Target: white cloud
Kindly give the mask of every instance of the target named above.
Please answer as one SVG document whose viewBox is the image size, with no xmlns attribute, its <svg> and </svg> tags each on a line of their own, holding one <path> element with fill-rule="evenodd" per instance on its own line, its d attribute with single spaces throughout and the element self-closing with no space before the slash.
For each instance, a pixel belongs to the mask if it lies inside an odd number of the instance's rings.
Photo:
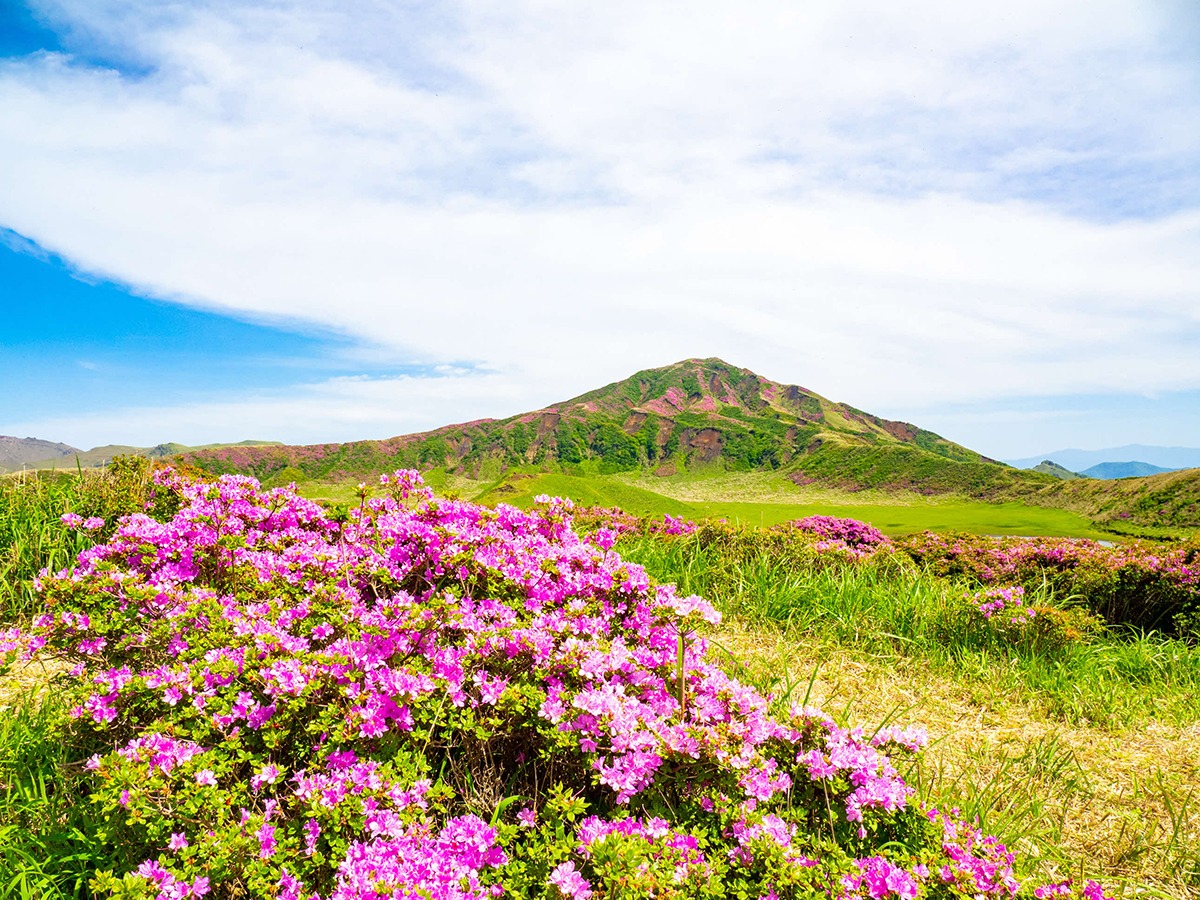
<svg viewBox="0 0 1200 900">
<path fill-rule="evenodd" d="M 517 412 L 683 356 L 715 355 L 875 411 L 1009 396 L 1200 389 L 1200 191 L 1196 175 L 1200 81 L 1195 60 L 1167 52 L 1168 15 L 1145 3 L 872 4 L 462 3 L 435 18 L 388 4 L 282 3 L 267 9 L 230 2 L 176 5 L 59 0 L 49 13 L 75 28 L 72 48 L 95 48 L 151 70 L 136 78 L 53 55 L 0 63 L 0 222 L 84 267 L 180 302 L 330 325 L 408 362 L 475 362 L 493 375 L 397 382 L 391 399 L 418 413 L 383 416 L 376 382 L 331 384 L 340 412 L 315 414 L 309 431 L 268 409 L 326 409 L 316 387 L 291 405 L 250 399 L 230 413 L 191 408 L 177 418 L 243 416 L 253 434 L 277 421 L 280 436 L 321 438 L 358 422 L 382 435 L 488 413 Z M 1152 183 L 1162 198 L 1130 215 L 1130 193 Z"/>
</svg>

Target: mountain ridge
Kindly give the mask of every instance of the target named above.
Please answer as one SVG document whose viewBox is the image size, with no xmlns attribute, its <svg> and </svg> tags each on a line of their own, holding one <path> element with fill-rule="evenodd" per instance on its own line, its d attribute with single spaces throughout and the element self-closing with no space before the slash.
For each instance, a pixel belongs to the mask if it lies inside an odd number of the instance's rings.
<svg viewBox="0 0 1200 900">
<path fill-rule="evenodd" d="M 1143 477 L 1173 471 L 1180 471 L 1180 469 L 1158 466 L 1141 461 L 1112 461 L 1095 464 L 1083 470 L 1079 474 L 1090 478 L 1111 480 L 1135 477 Z"/>
<path fill-rule="evenodd" d="M 718 470 L 778 472 L 780 485 L 814 486 L 848 492 L 873 491 L 958 497 L 989 502 L 1008 501 L 1071 510 L 1119 533 L 1200 527 L 1200 469 L 1107 481 L 1084 478 L 1063 480 L 1062 466 L 1041 472 L 1015 469 L 910 423 L 886 419 L 796 385 L 783 385 L 715 358 L 691 359 L 642 372 L 540 409 L 500 419 L 485 418 L 380 440 L 298 445 L 246 441 L 204 449 L 165 444 L 152 448 L 94 447 L 95 465 L 123 450 L 170 458 L 213 475 L 231 473 L 252 475 L 269 487 L 291 482 L 365 480 L 398 468 L 413 468 L 495 486 L 539 472 L 582 476 L 629 473 L 650 479 Z"/>
<path fill-rule="evenodd" d="M 145 447 L 126 445 L 104 445 L 85 450 L 63 443 L 53 442 L 37 438 L 22 438 L 0 435 L 0 475 L 26 469 L 42 469 L 73 468 L 77 465 L 83 468 L 96 468 L 104 466 L 116 456 L 129 455 L 142 456 L 153 459 L 163 459 L 193 451 L 228 446 L 264 446 L 272 442 L 247 440 L 232 444 L 211 444 L 198 447 L 171 442 Z"/>
<path fill-rule="evenodd" d="M 780 384 L 715 358 L 687 360 L 651 369 L 563 401 L 503 419 L 481 419 L 381 440 L 296 446 L 234 447 L 184 454 L 179 459 L 211 474 L 246 473 L 271 486 L 304 481 L 364 480 L 395 468 L 438 470 L 476 482 L 501 483 L 535 471 L 585 475 L 630 472 L 667 477 L 685 472 L 774 470 L 798 487 L 813 485 L 851 492 L 869 490 L 926 495 L 950 495 L 990 502 L 1012 501 L 1075 511 L 1115 531 L 1200 527 L 1200 470 L 1113 481 L 1078 478 L 1066 481 L 1054 474 L 1016 469 L 912 424 L 878 417 L 845 403 L 834 402 L 801 386 Z"/>
<path fill-rule="evenodd" d="M 14 436 L 0 435 L 0 472 L 16 469 L 44 460 L 67 459 L 80 451 L 66 444 L 32 437 L 20 438 Z"/>
<path fill-rule="evenodd" d="M 835 402 L 799 385 L 780 384 L 716 358 L 692 359 L 640 371 L 629 377 L 539 409 L 500 419 L 483 419 L 375 441 L 258 448 L 233 448 L 186 454 L 182 459 L 214 473 L 243 472 L 265 480 L 366 476 L 395 467 L 442 468 L 473 477 L 493 477 L 514 467 L 584 467 L 601 473 L 642 469 L 662 475 L 714 465 L 731 470 L 773 469 L 786 471 L 797 484 L 829 479 L 852 489 L 883 486 L 935 493 L 971 485 L 1026 477 L 1047 480 L 1044 475 L 1019 476 L 1007 466 L 910 423 L 882 418 L 845 403 Z M 946 466 L 959 468 L 947 479 Z"/>
<path fill-rule="evenodd" d="M 1044 461 L 1051 461 L 1071 471 L 1082 472 L 1090 467 L 1103 463 L 1138 461 L 1156 466 L 1167 471 L 1200 467 L 1200 448 L 1158 446 L 1158 445 L 1130 444 L 1117 447 L 1103 448 L 1095 450 L 1067 449 L 1016 459 L 1004 459 L 1007 464 L 1023 469 L 1033 467 Z"/>
</svg>

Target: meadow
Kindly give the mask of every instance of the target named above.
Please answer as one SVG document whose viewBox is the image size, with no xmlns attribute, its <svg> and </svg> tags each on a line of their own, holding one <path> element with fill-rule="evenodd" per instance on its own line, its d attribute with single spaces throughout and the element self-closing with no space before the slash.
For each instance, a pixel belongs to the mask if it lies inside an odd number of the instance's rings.
<svg viewBox="0 0 1200 900">
<path fill-rule="evenodd" d="M 665 477 L 636 473 L 605 474 L 582 467 L 580 474 L 512 471 L 489 479 L 471 479 L 437 470 L 425 474 L 430 484 L 442 493 L 487 504 L 502 502 L 528 509 L 541 494 L 567 498 L 582 506 L 617 507 L 638 515 L 676 515 L 694 520 L 721 519 L 757 527 L 770 526 L 816 514 L 843 516 L 866 522 L 890 535 L 901 535 L 927 530 L 952 530 L 995 535 L 1027 535 L 1113 539 L 1114 533 L 1098 528 L 1080 512 L 1015 502 L 986 502 L 955 495 L 926 496 L 909 492 L 832 490 L 808 485 L 797 485 L 775 472 L 691 471 Z M 300 482 L 299 489 L 305 496 L 331 502 L 349 502 L 354 496 L 355 482 Z"/>
<path fill-rule="evenodd" d="M 1200 654 L 1195 641 L 1195 546 L 923 539 L 879 496 L 876 529 L 836 520 L 857 504 L 781 504 L 780 521 L 820 513 L 804 527 L 771 528 L 766 513 L 693 528 L 683 523 L 727 485 L 677 479 L 670 497 L 632 479 L 529 478 L 485 484 L 434 478 L 439 494 L 492 499 L 503 484 L 563 495 L 593 485 L 581 503 L 628 511 L 572 511 L 560 502 L 499 514 L 464 500 L 432 499 L 409 474 L 354 495 L 340 488 L 324 508 L 282 490 L 260 493 L 242 479 L 192 486 L 129 460 L 106 473 L 0 481 L 0 636 L 15 656 L 0 679 L 0 893 L 16 897 L 352 896 L 443 897 L 847 896 L 1193 896 L 1200 886 Z M 747 505 L 772 496 L 773 485 L 750 477 L 740 486 Z M 41 568 L 65 569 L 82 553 L 71 577 L 34 579 Z M 993 523 L 968 509 L 965 519 L 987 530 Z"/>
</svg>

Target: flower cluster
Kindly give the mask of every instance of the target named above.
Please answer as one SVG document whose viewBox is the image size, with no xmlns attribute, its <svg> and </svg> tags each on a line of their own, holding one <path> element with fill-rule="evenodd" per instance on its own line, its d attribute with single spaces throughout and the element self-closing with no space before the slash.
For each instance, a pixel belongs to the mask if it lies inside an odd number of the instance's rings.
<svg viewBox="0 0 1200 900">
<path fill-rule="evenodd" d="M 87 531 L 97 531 L 105 526 L 105 519 L 94 516 L 86 518 L 86 519 L 75 513 L 68 512 L 61 516 L 61 522 L 69 528 L 77 528 Z"/>
<path fill-rule="evenodd" d="M 1136 541 L 1114 545 L 1083 539 L 1051 538 L 992 538 L 967 534 L 947 535 L 928 532 L 897 541 L 897 547 L 936 574 L 967 578 L 981 585 L 1019 585 L 1031 590 L 1048 586 L 1061 596 L 1081 596 L 1091 610 L 1110 623 L 1130 623 L 1140 627 L 1184 631 L 1200 627 L 1200 564 L 1185 544 L 1163 546 Z"/>
<path fill-rule="evenodd" d="M 821 539 L 818 549 L 833 548 L 847 549 L 868 554 L 878 546 L 889 543 L 889 539 L 880 531 L 871 525 L 852 519 L 821 515 L 814 515 L 789 522 L 788 527 L 799 531 L 811 533 Z"/>
<path fill-rule="evenodd" d="M 1034 889 L 1033 894 L 1036 900 L 1049 900 L 1056 897 L 1076 897 L 1072 881 L 1069 879 L 1064 881 L 1048 884 Z M 1101 884 L 1093 880 L 1087 880 L 1082 888 L 1081 895 L 1084 900 L 1115 900 L 1107 894 Z"/>
<path fill-rule="evenodd" d="M 982 592 L 978 592 L 971 595 L 974 604 L 984 618 L 990 620 L 995 617 L 1015 626 L 1019 626 L 1036 617 L 1036 611 L 1024 602 L 1024 588 L 1020 586 L 990 588 Z"/>
<path fill-rule="evenodd" d="M 103 748 L 88 761 L 90 803 L 113 823 L 110 839 L 142 860 L 130 871 L 97 878 L 96 889 L 118 893 L 134 881 L 158 899 L 234 891 L 285 898 L 482 900 L 493 896 L 555 897 L 918 896 L 950 883 L 979 896 L 1010 896 L 1018 889 L 1008 852 L 954 817 L 923 811 L 894 762 L 925 743 L 919 729 L 890 728 L 868 737 L 810 708 L 781 711 L 709 660 L 704 631 L 720 618 L 707 602 L 649 582 L 644 571 L 612 551 L 612 534 L 586 539 L 573 530 L 571 504 L 546 498 L 534 512 L 433 499 L 414 472 L 385 477 L 384 494 L 337 516 L 287 490 L 262 491 L 252 479 L 227 476 L 210 485 L 163 473 L 160 488 L 179 495 L 170 519 L 127 516 L 107 542 L 83 551 L 74 568 L 39 580 L 49 612 L 26 634 L 4 639 L 64 656 L 72 665 L 60 684 L 72 702 L 79 740 Z"/>
</svg>

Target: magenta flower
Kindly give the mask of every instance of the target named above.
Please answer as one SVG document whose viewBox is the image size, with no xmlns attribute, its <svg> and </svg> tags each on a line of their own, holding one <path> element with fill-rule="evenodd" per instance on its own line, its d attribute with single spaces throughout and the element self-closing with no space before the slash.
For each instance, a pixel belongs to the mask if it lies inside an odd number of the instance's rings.
<svg viewBox="0 0 1200 900">
<path fill-rule="evenodd" d="M 577 870 L 573 862 L 568 861 L 559 864 L 552 872 L 548 879 L 558 890 L 561 896 L 573 900 L 588 900 L 592 895 L 592 889 L 588 883 Z"/>
</svg>

